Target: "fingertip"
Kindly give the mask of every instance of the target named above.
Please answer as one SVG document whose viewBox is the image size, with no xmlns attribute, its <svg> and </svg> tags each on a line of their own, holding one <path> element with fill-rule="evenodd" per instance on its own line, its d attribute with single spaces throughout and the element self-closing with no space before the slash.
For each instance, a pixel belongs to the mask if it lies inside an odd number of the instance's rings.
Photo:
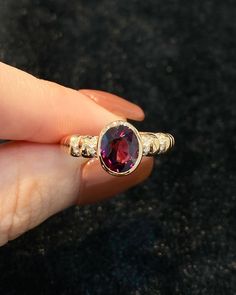
<svg viewBox="0 0 236 295">
<path fill-rule="evenodd" d="M 145 116 L 144 112 L 141 107 L 125 99 L 111 93 L 110 93 L 103 91 L 98 90 L 82 89 L 83 90 L 79 90 L 79 92 L 85 95 L 104 108 L 113 113 L 119 116 L 128 118 L 129 119 L 133 120 L 140 121 L 144 120 Z"/>
<path fill-rule="evenodd" d="M 97 202 L 115 195 L 124 191 L 142 182 L 149 177 L 153 168 L 153 158 L 144 157 L 141 162 L 137 169 L 131 174 L 127 176 L 118 177 L 110 175 L 102 168 L 99 159 L 94 159 L 87 162 L 82 169 L 80 190 L 77 204 L 82 205 L 93 203 Z"/>
</svg>

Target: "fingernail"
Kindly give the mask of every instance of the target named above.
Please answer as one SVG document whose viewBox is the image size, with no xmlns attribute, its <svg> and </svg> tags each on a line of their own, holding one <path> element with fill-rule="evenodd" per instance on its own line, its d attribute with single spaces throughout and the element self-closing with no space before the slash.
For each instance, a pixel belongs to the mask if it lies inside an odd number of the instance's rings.
<svg viewBox="0 0 236 295">
<path fill-rule="evenodd" d="M 78 90 L 82 93 L 87 96 L 101 106 L 105 108 L 111 112 L 119 116 L 134 120 L 141 121 L 143 120 L 145 116 L 143 111 L 139 106 L 124 99 L 113 94 L 102 91 L 95 90 L 81 89 L 83 90 Z"/>
<path fill-rule="evenodd" d="M 129 188 L 134 186 L 143 181 L 149 176 L 152 170 L 153 166 L 153 158 L 143 157 L 142 161 L 136 170 L 131 174 L 127 176 L 120 177 L 112 176 L 105 172 L 101 166 L 100 162 L 97 158 L 86 163 L 82 171 L 82 177 L 81 188 L 80 190 L 78 204 L 87 204 L 97 202 L 122 192 Z"/>
</svg>

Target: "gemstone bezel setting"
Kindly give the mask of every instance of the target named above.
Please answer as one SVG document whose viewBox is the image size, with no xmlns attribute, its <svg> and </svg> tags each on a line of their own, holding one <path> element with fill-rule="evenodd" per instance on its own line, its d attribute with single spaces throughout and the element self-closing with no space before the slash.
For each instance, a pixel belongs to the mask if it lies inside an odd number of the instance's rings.
<svg viewBox="0 0 236 295">
<path fill-rule="evenodd" d="M 119 120 L 111 123 L 106 126 L 101 132 L 99 136 L 98 144 L 97 149 L 97 154 L 100 160 L 102 166 L 105 171 L 112 175 L 117 176 L 122 176 L 127 175 L 133 172 L 139 165 L 141 161 L 143 153 L 143 150 L 142 141 L 138 131 L 133 125 L 125 121 L 123 121 Z M 129 169 L 127 171 L 121 172 L 117 172 L 109 168 L 104 161 L 103 157 L 102 156 L 102 148 L 101 146 L 103 137 L 107 132 L 110 129 L 116 127 L 118 128 L 120 126 L 128 127 L 134 134 L 137 139 L 138 145 L 138 155 L 133 166 Z"/>
</svg>

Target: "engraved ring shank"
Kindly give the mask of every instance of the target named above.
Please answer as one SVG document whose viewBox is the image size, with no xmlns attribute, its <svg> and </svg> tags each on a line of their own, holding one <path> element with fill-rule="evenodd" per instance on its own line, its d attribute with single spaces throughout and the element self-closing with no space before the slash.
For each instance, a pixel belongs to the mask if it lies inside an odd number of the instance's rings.
<svg viewBox="0 0 236 295">
<path fill-rule="evenodd" d="M 62 139 L 61 143 L 63 147 L 67 153 L 74 157 L 80 157 L 91 158 L 98 157 L 97 150 L 98 140 L 98 136 L 91 136 L 71 135 L 73 136 L 68 136 Z M 171 134 L 165 133 L 139 132 L 142 144 L 143 150 L 143 156 L 153 156 L 159 154 L 165 153 L 173 147 L 175 142 L 174 138 Z"/>
</svg>

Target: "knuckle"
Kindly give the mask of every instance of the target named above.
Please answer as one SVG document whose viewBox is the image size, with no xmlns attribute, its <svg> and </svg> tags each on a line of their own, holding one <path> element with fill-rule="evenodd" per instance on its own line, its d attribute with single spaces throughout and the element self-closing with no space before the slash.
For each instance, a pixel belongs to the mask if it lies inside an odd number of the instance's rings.
<svg viewBox="0 0 236 295">
<path fill-rule="evenodd" d="M 14 187 L 11 191 L 7 192 L 4 198 L 5 202 L 0 203 L 0 246 L 17 237 L 21 234 L 30 229 L 33 225 L 40 214 L 42 207 L 42 200 L 40 191 L 40 187 L 38 181 L 32 180 L 23 180 L 18 176 L 16 179 Z"/>
</svg>

